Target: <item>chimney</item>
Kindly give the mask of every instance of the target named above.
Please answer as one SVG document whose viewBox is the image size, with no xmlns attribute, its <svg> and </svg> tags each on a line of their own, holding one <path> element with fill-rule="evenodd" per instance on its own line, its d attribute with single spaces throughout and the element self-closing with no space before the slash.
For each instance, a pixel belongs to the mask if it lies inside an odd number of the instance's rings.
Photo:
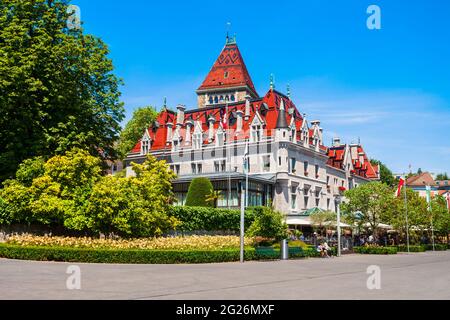
<svg viewBox="0 0 450 320">
<path fill-rule="evenodd" d="M 185 114 L 186 106 L 184 105 L 178 105 L 177 108 L 178 112 L 177 113 L 177 125 L 183 125 L 184 123 Z"/>
<path fill-rule="evenodd" d="M 186 128 L 185 139 L 186 143 L 191 143 L 191 135 L 192 137 L 191 131 L 194 125 L 194 123 L 192 119 L 188 119 L 186 122 Z"/>
<path fill-rule="evenodd" d="M 209 134 L 208 138 L 211 143 L 214 139 L 214 129 L 215 119 L 211 114 L 209 118 L 208 117 L 209 129 Z"/>
<path fill-rule="evenodd" d="M 248 121 L 250 117 L 250 108 L 251 110 L 250 101 L 250 97 L 248 94 L 245 98 L 245 121 Z"/>
<path fill-rule="evenodd" d="M 358 152 L 359 158 L 359 160 L 362 165 L 364 162 L 364 157 L 365 153 L 364 152 L 360 152 L 359 154 Z"/>
<path fill-rule="evenodd" d="M 171 142 L 172 141 L 172 137 L 173 123 L 167 123 L 167 142 Z"/>
<path fill-rule="evenodd" d="M 320 126 L 320 123 L 322 123 L 318 120 L 314 120 L 310 122 L 312 126 Z"/>
<path fill-rule="evenodd" d="M 333 147 L 337 147 L 341 146 L 341 139 L 339 137 L 335 137 L 334 139 L 333 137 Z"/>
<path fill-rule="evenodd" d="M 240 110 L 238 110 L 237 112 L 236 110 L 237 121 L 236 132 L 241 132 L 243 128 L 243 117 L 244 113 Z"/>
</svg>

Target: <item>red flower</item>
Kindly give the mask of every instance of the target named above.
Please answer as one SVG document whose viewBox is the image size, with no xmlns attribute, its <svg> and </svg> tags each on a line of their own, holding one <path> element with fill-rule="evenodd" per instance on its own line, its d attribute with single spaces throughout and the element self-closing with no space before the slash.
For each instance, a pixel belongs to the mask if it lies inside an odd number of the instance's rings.
<svg viewBox="0 0 450 320">
<path fill-rule="evenodd" d="M 340 188 L 339 186 L 339 191 L 343 192 L 346 191 L 346 188 L 341 186 Z"/>
</svg>

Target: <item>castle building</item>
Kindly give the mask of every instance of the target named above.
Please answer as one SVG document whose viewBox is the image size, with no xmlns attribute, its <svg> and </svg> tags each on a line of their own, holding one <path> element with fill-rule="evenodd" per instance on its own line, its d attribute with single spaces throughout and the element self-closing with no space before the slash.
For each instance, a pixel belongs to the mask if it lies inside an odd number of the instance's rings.
<svg viewBox="0 0 450 320">
<path fill-rule="evenodd" d="M 240 206 L 241 183 L 245 182 L 248 174 L 248 206 L 271 205 L 288 216 L 300 216 L 312 209 L 335 210 L 334 197 L 343 191 L 379 178 L 379 168 L 371 164 L 361 144 L 343 144 L 336 138 L 331 146 L 326 146 L 323 140 L 323 131 L 320 120 L 307 120 L 306 115 L 300 112 L 290 97 L 290 93 L 284 94 L 276 90 L 272 80 L 269 89 L 262 97 L 257 93 L 236 42 L 235 38 L 227 37 L 226 44 L 212 68 L 197 91 L 198 99 L 198 108 L 188 110 L 184 105 L 178 105 L 174 111 L 165 106 L 155 122 L 148 128 L 124 162 L 128 176 L 134 175 L 131 163 L 142 163 L 148 153 L 166 161 L 177 175 L 173 185 L 179 206 L 184 204 L 190 182 L 193 178 L 202 176 L 210 179 L 215 189 L 221 191 L 222 197 L 218 202 L 218 206 L 236 208 Z M 248 165 L 244 167 L 244 159 L 248 159 Z"/>
</svg>

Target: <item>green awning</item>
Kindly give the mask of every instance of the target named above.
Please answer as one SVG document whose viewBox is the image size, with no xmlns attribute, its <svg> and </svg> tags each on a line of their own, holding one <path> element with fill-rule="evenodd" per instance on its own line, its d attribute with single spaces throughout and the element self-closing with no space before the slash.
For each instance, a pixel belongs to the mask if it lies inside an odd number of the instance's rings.
<svg viewBox="0 0 450 320">
<path fill-rule="evenodd" d="M 317 207 L 316 207 L 309 209 L 301 213 L 300 212 L 300 216 L 309 216 L 313 214 L 313 213 L 320 212 L 324 212 L 324 210 Z"/>
</svg>

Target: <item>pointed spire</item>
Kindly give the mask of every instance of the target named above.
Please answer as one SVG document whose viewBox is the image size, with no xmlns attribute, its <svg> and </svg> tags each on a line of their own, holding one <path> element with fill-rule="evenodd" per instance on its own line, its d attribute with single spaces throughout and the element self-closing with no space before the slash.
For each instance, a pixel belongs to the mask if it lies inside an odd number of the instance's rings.
<svg viewBox="0 0 450 320">
<path fill-rule="evenodd" d="M 163 104 L 163 108 L 162 109 L 163 111 L 167 111 L 167 99 L 168 98 L 164 97 Z"/>
<path fill-rule="evenodd" d="M 270 76 L 270 89 L 272 92 L 275 88 L 275 85 L 274 76 L 272 73 Z"/>
<path fill-rule="evenodd" d="M 228 32 L 227 31 L 226 41 L 226 45 L 232 45 L 236 44 L 236 35 L 235 33 L 233 37 L 230 37 Z"/>
<path fill-rule="evenodd" d="M 277 120 L 276 129 L 285 129 L 289 127 L 288 124 L 285 109 L 284 101 L 281 97 L 280 108 Z"/>
</svg>

